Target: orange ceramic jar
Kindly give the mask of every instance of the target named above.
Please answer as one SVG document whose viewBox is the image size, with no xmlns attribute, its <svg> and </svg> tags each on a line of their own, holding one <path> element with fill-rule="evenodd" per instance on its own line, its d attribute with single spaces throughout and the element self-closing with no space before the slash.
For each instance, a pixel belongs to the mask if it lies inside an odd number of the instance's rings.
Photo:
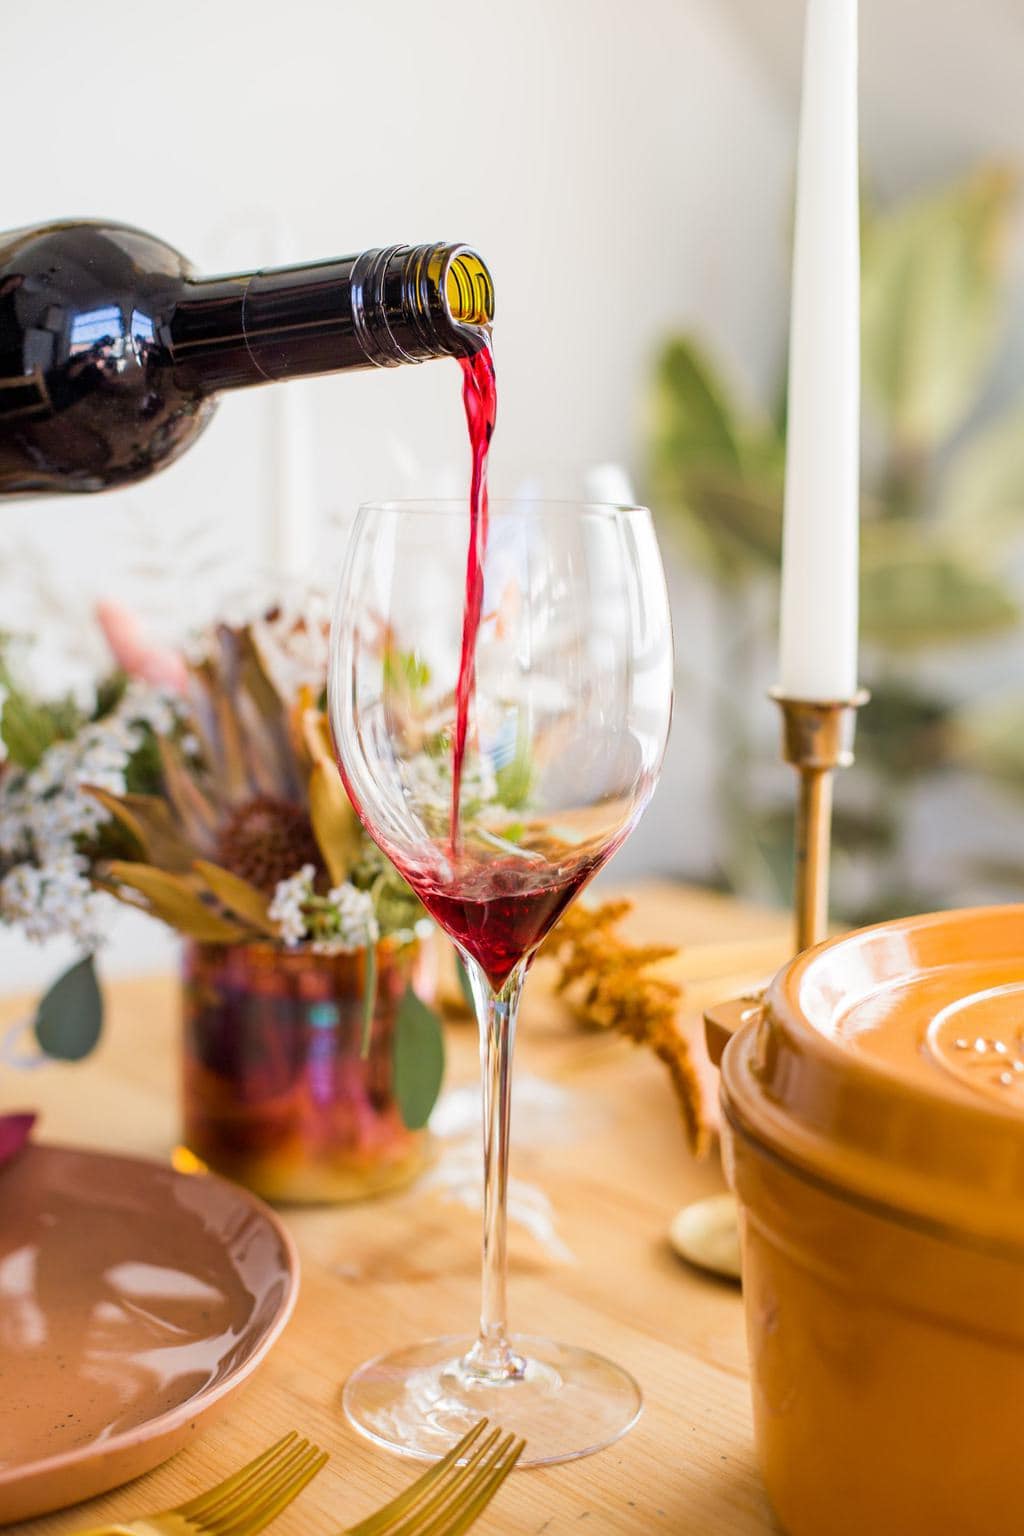
<svg viewBox="0 0 1024 1536">
<path fill-rule="evenodd" d="M 1024 906 L 944 913 L 882 925 L 814 949 L 784 968 L 721 1059 L 725 1167 L 740 1201 L 744 1288 L 758 1450 L 767 1489 L 788 1536 L 991 1536 L 1024 1529 L 1024 1482 L 1017 1465 L 1024 1406 Z"/>
</svg>

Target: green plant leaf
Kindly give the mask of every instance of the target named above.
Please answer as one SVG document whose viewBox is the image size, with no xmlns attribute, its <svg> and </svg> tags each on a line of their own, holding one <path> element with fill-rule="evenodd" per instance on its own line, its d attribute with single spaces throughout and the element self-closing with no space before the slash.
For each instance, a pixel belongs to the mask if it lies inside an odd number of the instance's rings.
<svg viewBox="0 0 1024 1536">
<path fill-rule="evenodd" d="M 995 559 L 1013 543 L 1024 537 L 1024 407 L 1018 407 L 999 418 L 993 425 L 973 435 L 952 461 L 944 477 L 937 522 L 949 536 L 983 549 Z"/>
<path fill-rule="evenodd" d="M 466 966 L 461 954 L 456 950 L 455 955 L 456 974 L 461 994 L 466 1005 L 471 1014 L 475 1014 L 476 1005 Z"/>
<path fill-rule="evenodd" d="M 652 434 L 657 452 L 687 466 L 708 464 L 740 472 L 741 456 L 736 425 L 736 413 L 723 382 L 708 357 L 693 339 L 675 336 L 666 344 L 656 366 L 654 395 L 652 403 L 653 426 Z"/>
<path fill-rule="evenodd" d="M 9 759 L 19 767 L 30 770 L 36 767 L 49 747 L 57 738 L 58 733 L 55 722 L 47 709 L 34 704 L 18 691 L 11 691 L 5 699 L 0 717 L 0 735 L 6 748 Z"/>
<path fill-rule="evenodd" d="M 513 758 L 496 770 L 495 776 L 498 801 L 509 810 L 519 810 L 528 802 L 533 784 L 534 772 L 526 731 L 520 733 Z"/>
<path fill-rule="evenodd" d="M 366 1060 L 369 1054 L 374 1016 L 377 998 L 377 958 L 375 945 L 368 944 L 365 951 L 365 967 L 363 1009 L 363 1025 L 360 1052 L 361 1059 Z"/>
<path fill-rule="evenodd" d="M 962 711 L 955 724 L 952 741 L 952 753 L 957 762 L 999 781 L 1024 794 L 1024 701 L 1015 696 L 984 700 Z"/>
<path fill-rule="evenodd" d="M 974 400 L 998 339 L 1002 291 L 1003 258 L 1014 187 L 1012 176 L 999 167 L 988 167 L 955 185 L 903 205 L 897 211 L 872 219 L 864 228 L 863 251 L 862 345 L 865 386 L 881 407 L 897 441 L 905 451 L 925 451 L 941 443 L 962 421 Z"/>
<path fill-rule="evenodd" d="M 402 651 L 389 643 L 382 658 L 383 679 L 386 690 L 413 697 L 421 692 L 429 684 L 431 676 L 430 667 L 415 650 Z"/>
<path fill-rule="evenodd" d="M 34 1031 L 41 1050 L 48 1056 L 67 1061 L 77 1061 L 88 1055 L 97 1043 L 102 1027 L 103 1003 L 95 972 L 92 956 L 87 956 L 69 969 L 52 985 L 39 1003 L 34 1022 Z"/>
<path fill-rule="evenodd" d="M 129 681 L 128 674 L 122 671 L 116 671 L 97 683 L 95 703 L 92 715 L 94 721 L 101 720 L 111 713 L 121 701 L 127 689 Z"/>
<path fill-rule="evenodd" d="M 890 523 L 866 526 L 863 533 L 860 594 L 862 635 L 865 639 L 894 650 L 907 651 L 983 638 L 1002 632 L 1018 622 L 1018 604 L 1007 585 L 969 560 L 959 546 L 928 539 L 919 532 Z"/>
<path fill-rule="evenodd" d="M 404 1123 L 410 1129 L 419 1129 L 426 1125 L 439 1093 L 444 1074 L 445 1054 L 443 1034 L 438 1016 L 415 994 L 411 987 L 407 987 L 400 1004 L 396 1018 L 393 1065 L 395 1094 Z"/>
<path fill-rule="evenodd" d="M 719 555 L 721 564 L 740 575 L 742 564 L 777 570 L 781 551 L 782 521 L 782 486 L 753 486 L 738 480 L 706 472 L 693 475 L 689 497 L 690 514 Z"/>
<path fill-rule="evenodd" d="M 876 680 L 868 677 L 871 694 L 870 706 L 862 711 L 857 721 L 857 753 L 859 762 L 898 779 L 931 771 L 947 761 L 951 717 L 955 708 L 951 701 L 911 684 L 887 679 Z"/>
<path fill-rule="evenodd" d="M 652 500 L 661 516 L 672 519 L 676 532 L 686 541 L 690 553 L 711 567 L 719 579 L 741 581 L 752 565 L 777 564 L 780 535 L 784 445 L 772 422 L 741 413 L 698 343 L 678 336 L 667 344 L 657 364 L 651 404 Z"/>
</svg>

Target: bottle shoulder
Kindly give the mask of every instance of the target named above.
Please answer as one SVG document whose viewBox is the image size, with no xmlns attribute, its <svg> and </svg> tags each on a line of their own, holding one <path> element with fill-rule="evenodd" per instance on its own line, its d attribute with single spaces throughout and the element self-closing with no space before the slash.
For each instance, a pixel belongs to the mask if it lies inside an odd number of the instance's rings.
<svg viewBox="0 0 1024 1536">
<path fill-rule="evenodd" d="M 0 487 L 76 489 L 131 482 L 171 459 L 198 430 L 205 416 L 198 390 L 181 388 L 170 365 L 168 338 L 171 318 L 192 269 L 186 258 L 167 244 L 131 226 L 96 220 L 68 220 L 0 236 Z"/>
<path fill-rule="evenodd" d="M 193 275 L 192 265 L 182 253 L 164 241 L 135 226 L 115 220 L 88 218 L 70 218 L 0 233 L 0 270 L 27 272 L 66 262 L 84 261 L 102 266 L 119 264 L 124 261 L 132 263 L 140 274 L 178 278 Z"/>
</svg>

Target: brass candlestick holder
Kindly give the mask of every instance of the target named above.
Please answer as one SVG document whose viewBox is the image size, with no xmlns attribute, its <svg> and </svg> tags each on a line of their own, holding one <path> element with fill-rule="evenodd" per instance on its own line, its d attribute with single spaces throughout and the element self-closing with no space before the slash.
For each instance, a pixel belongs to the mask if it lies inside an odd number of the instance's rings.
<svg viewBox="0 0 1024 1536">
<path fill-rule="evenodd" d="M 835 769 L 852 764 L 856 712 L 869 698 L 868 690 L 860 689 L 848 700 L 812 701 L 792 698 L 776 687 L 770 694 L 782 711 L 782 755 L 799 773 L 799 794 L 796 814 L 794 904 L 797 954 L 827 937 L 833 777 Z M 740 1278 L 740 1252 L 736 1206 L 733 1195 L 720 1195 L 685 1207 L 676 1217 L 669 1236 L 677 1250 L 687 1261 L 725 1276 Z M 703 1014 L 709 1057 L 716 1067 L 731 1036 L 760 1013 L 762 993 L 758 993 L 715 1006 Z"/>
<path fill-rule="evenodd" d="M 868 690 L 860 689 L 849 700 L 811 701 L 789 697 L 776 687 L 770 694 L 781 710 L 783 723 L 782 750 L 784 759 L 795 767 L 799 776 L 799 792 L 796 816 L 794 906 L 797 953 L 821 941 L 827 935 L 833 776 L 835 769 L 852 764 L 856 712 L 869 698 Z"/>
</svg>

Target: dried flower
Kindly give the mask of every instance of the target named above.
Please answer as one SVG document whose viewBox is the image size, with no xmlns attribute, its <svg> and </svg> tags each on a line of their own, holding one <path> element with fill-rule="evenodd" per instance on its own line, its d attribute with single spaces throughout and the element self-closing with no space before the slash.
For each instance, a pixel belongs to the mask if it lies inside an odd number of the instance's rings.
<svg viewBox="0 0 1024 1536">
<path fill-rule="evenodd" d="M 564 993 L 573 987 L 573 1000 L 580 1018 L 591 1027 L 615 1030 L 652 1049 L 668 1069 L 679 1102 L 690 1148 L 699 1158 L 707 1152 L 710 1134 L 704 1116 L 700 1085 L 686 1040 L 677 1025 L 681 987 L 649 969 L 677 952 L 672 946 L 631 946 L 615 929 L 620 920 L 631 910 L 632 902 L 620 900 L 592 908 L 579 904 L 568 910 L 546 942 L 543 951 L 556 959 L 560 968 L 557 990 Z"/>
</svg>

